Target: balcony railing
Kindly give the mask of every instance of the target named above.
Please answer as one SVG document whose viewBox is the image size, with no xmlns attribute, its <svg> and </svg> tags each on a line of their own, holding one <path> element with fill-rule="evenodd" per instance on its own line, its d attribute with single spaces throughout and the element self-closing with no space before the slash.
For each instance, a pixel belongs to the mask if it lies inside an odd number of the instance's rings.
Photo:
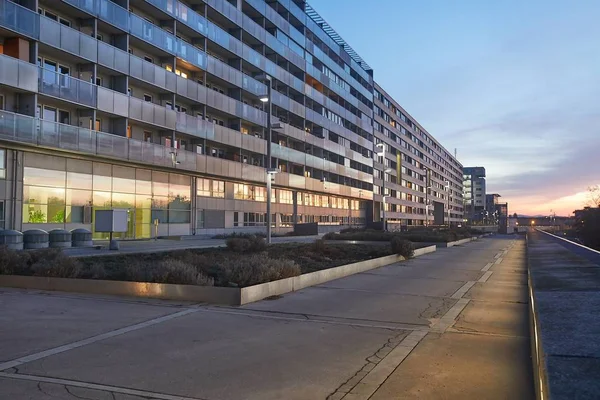
<svg viewBox="0 0 600 400">
<path fill-rule="evenodd" d="M 58 48 L 76 55 L 92 62 L 96 62 L 98 53 L 97 48 L 97 41 L 96 39 L 64 25 L 47 17 L 40 16 L 40 22 L 39 26 L 40 32 L 40 41 L 54 47 Z"/>
<path fill-rule="evenodd" d="M 37 92 L 38 88 L 38 67 L 34 64 L 29 63 L 18 59 L 0 54 L 0 85 L 6 85 L 32 92 Z"/>
<path fill-rule="evenodd" d="M 39 86 L 38 85 L 39 92 L 54 97 L 95 108 L 97 103 L 97 86 L 88 82 L 74 78 L 68 75 L 62 74 L 52 70 L 40 67 L 38 80 Z"/>
<path fill-rule="evenodd" d="M 0 111 L 0 140 L 16 142 L 105 157 L 114 159 L 125 160 L 158 166 L 203 173 L 214 173 L 236 179 L 266 182 L 266 174 L 264 168 L 175 149 L 152 143 L 130 139 L 124 137 L 70 125 L 62 124 L 28 116 L 4 111 Z"/>
<path fill-rule="evenodd" d="M 30 37 L 35 39 L 39 39 L 39 18 L 38 14 L 26 8 L 7 0 L 0 0 L 0 26 Z"/>
</svg>

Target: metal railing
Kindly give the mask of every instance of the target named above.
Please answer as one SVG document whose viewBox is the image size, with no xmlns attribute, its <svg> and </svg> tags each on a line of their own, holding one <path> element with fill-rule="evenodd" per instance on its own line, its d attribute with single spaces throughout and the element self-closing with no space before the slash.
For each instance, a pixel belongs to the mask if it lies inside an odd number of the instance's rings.
<svg viewBox="0 0 600 400">
<path fill-rule="evenodd" d="M 202 173 L 216 173 L 232 178 L 266 182 L 266 174 L 264 168 L 233 161 L 211 157 L 184 150 L 171 148 L 156 144 L 71 125 L 58 123 L 20 114 L 0 110 L 0 140 L 45 147 L 121 160 L 129 161 Z"/>
<path fill-rule="evenodd" d="M 40 67 L 38 79 L 38 89 L 40 93 L 92 107 L 96 108 L 97 102 L 97 86 L 88 82 L 74 78 L 68 75 L 59 73 L 46 68 Z"/>
</svg>

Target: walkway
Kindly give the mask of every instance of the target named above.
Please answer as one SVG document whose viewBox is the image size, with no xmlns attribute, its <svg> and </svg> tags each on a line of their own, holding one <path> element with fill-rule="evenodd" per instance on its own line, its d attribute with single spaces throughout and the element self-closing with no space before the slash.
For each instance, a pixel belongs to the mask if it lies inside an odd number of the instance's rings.
<svg viewBox="0 0 600 400">
<path fill-rule="evenodd" d="M 127 240 L 119 241 L 119 250 L 108 250 L 109 241 L 95 241 L 94 244 L 102 247 L 98 249 L 94 247 L 81 247 L 65 249 L 64 251 L 71 256 L 95 256 L 138 253 L 150 253 L 186 249 L 196 249 L 222 247 L 226 245 L 226 239 L 200 238 L 189 238 L 181 240 L 169 239 L 147 240 Z M 288 236 L 272 237 L 272 243 L 305 243 L 314 241 L 324 235 L 310 236 Z"/>
<path fill-rule="evenodd" d="M 275 300 L 264 301 L 237 308 L 196 305 L 168 302 L 0 289 L 0 399 L 103 399 L 130 400 L 147 398 L 173 400 L 191 399 L 218 400 L 237 399 L 443 399 L 533 399 L 527 319 L 524 242 L 506 238 L 483 239 L 464 246 L 445 249 L 416 259 L 312 287 Z"/>
</svg>

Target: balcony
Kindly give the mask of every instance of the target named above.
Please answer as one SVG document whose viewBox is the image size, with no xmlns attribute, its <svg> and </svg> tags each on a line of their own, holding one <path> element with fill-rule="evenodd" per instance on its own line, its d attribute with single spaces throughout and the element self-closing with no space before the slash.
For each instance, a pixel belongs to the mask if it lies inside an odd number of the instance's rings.
<svg viewBox="0 0 600 400">
<path fill-rule="evenodd" d="M 97 40 L 85 34 L 43 16 L 40 16 L 39 31 L 40 29 L 40 42 L 47 44 L 73 54 L 90 61 L 96 62 L 98 53 Z"/>
<path fill-rule="evenodd" d="M 64 151 L 100 156 L 113 159 L 124 160 L 163 167 L 173 168 L 195 172 L 208 172 L 234 179 L 243 180 L 249 180 L 261 183 L 266 182 L 266 174 L 264 168 L 227 160 L 197 154 L 192 152 L 177 150 L 156 144 L 130 139 L 124 137 L 73 126 L 42 120 L 24 115 L 0 111 L 0 140 L 23 143 L 57 149 Z"/>
<path fill-rule="evenodd" d="M 169 91 L 171 92 L 175 92 L 177 87 L 177 83 L 176 81 L 177 75 L 168 71 L 159 65 L 154 64 L 136 56 L 129 54 L 129 72 L 130 76 L 141 80 Z"/>
<path fill-rule="evenodd" d="M 38 67 L 34 64 L 26 62 L 7 56 L 0 54 L 0 85 L 5 85 L 31 92 L 38 92 Z"/>
<path fill-rule="evenodd" d="M 98 64 L 102 65 L 106 67 L 117 71 L 123 74 L 128 75 L 130 70 L 130 54 L 127 52 L 110 45 L 101 41 L 97 41 L 98 51 Z"/>
<path fill-rule="evenodd" d="M 131 13 L 129 15 L 130 31 L 129 29 L 130 34 L 139 38 L 171 54 L 176 54 L 176 37 L 162 29 L 140 17 Z"/>
<path fill-rule="evenodd" d="M 97 103 L 97 86 L 85 81 L 80 80 L 51 70 L 39 67 L 38 88 L 40 93 L 75 103 L 95 108 Z"/>
<path fill-rule="evenodd" d="M 0 26 L 4 28 L 8 29 L 29 37 L 35 39 L 39 39 L 39 18 L 38 14 L 28 9 L 7 0 L 0 0 Z"/>
<path fill-rule="evenodd" d="M 176 126 L 177 114 L 175 111 L 167 107 L 152 103 L 133 97 L 129 97 L 129 118 L 155 125 L 168 129 L 174 130 Z"/>
</svg>

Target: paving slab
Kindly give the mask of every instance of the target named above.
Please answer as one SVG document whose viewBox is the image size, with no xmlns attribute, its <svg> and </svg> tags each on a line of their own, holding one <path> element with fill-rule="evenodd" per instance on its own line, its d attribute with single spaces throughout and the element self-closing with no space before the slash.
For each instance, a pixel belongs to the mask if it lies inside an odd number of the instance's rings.
<svg viewBox="0 0 600 400">
<path fill-rule="evenodd" d="M 524 303 L 473 301 L 468 304 L 459 317 L 453 328 L 460 331 L 480 333 L 487 333 L 518 336 L 525 337 L 529 337 L 528 305 Z"/>
<path fill-rule="evenodd" d="M 529 339 L 455 333 L 435 334 L 430 333 L 423 340 L 385 382 L 371 399 L 375 400 L 410 399 L 483 399 L 489 400 L 534 399 L 533 392 L 531 369 L 528 357 L 529 351 Z"/>
<path fill-rule="evenodd" d="M 477 282 L 473 286 L 464 296 L 465 298 L 469 298 L 474 300 L 495 302 L 502 301 L 512 302 L 527 303 L 528 299 L 527 291 L 523 289 L 523 284 L 501 283 L 497 282 L 491 286 L 486 283 L 481 283 Z"/>
<path fill-rule="evenodd" d="M 165 302 L 152 306 L 146 304 L 126 301 L 105 301 L 99 298 L 74 295 L 68 296 L 13 290 L 9 290 L 0 295 L 0 361 L 7 361 L 50 348 L 62 345 L 151 319 L 177 312 L 178 308 L 170 307 L 170 303 Z"/>
<path fill-rule="evenodd" d="M 140 331 L 133 332 L 21 366 L 19 373 L 55 377 L 193 397 L 213 399 L 293 399 L 324 398 L 343 381 L 354 374 L 356 367 L 365 363 L 365 359 L 374 354 L 392 338 L 402 339 L 408 332 L 391 330 L 280 320 L 201 311 Z"/>
<path fill-rule="evenodd" d="M 241 307 L 245 309 L 331 317 L 338 317 L 358 320 L 402 323 L 429 326 L 431 319 L 440 317 L 456 303 L 455 299 L 436 297 L 415 296 L 411 295 L 388 293 L 380 293 L 347 289 L 312 287 L 282 297 L 276 301 L 256 303 Z"/>
<path fill-rule="evenodd" d="M 323 288 L 352 289 L 371 291 L 375 291 L 379 293 L 388 293 L 403 294 L 422 295 L 427 292 L 427 296 L 438 297 L 449 296 L 462 286 L 462 282 L 458 281 L 452 281 L 436 280 L 417 278 L 405 278 L 392 275 L 388 276 L 384 276 L 376 274 L 357 274 L 342 280 L 336 280 L 317 286 Z M 383 268 L 400 268 L 402 267 L 389 266 Z"/>
</svg>

